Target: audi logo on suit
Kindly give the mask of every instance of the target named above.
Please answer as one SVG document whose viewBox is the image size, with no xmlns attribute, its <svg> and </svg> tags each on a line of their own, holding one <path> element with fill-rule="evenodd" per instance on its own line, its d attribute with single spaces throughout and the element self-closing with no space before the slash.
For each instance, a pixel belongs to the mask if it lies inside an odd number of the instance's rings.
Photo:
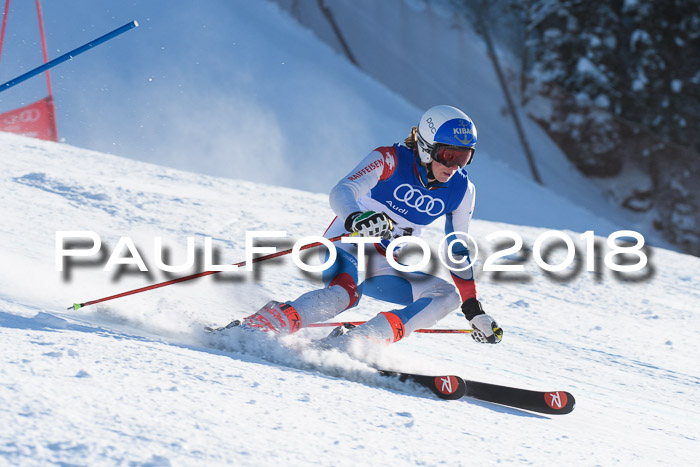
<svg viewBox="0 0 700 467">
<path fill-rule="evenodd" d="M 393 195 L 395 200 L 404 203 L 408 206 L 415 209 L 420 212 L 425 213 L 431 216 L 439 216 L 444 212 L 445 204 L 441 199 L 437 199 L 427 194 L 422 194 L 420 190 L 406 183 L 400 185 L 394 190 Z"/>
</svg>

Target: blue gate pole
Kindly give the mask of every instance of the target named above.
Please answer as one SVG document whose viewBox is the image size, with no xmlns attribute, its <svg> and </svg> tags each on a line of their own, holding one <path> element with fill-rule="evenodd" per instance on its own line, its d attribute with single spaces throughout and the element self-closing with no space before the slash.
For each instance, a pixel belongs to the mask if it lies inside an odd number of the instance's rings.
<svg viewBox="0 0 700 467">
<path fill-rule="evenodd" d="M 26 80 L 74 57 L 133 28 L 138 26 L 137 21 L 132 21 L 84 45 L 62 55 L 1 85 L 0 86 L 0 92 L 4 91 Z"/>
</svg>

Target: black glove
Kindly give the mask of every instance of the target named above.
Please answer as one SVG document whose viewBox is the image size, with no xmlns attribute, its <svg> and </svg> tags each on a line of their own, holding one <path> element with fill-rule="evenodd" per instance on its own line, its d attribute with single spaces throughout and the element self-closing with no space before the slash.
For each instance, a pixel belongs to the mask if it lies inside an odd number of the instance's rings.
<svg viewBox="0 0 700 467">
<path fill-rule="evenodd" d="M 357 232 L 359 236 L 366 237 L 381 237 L 387 239 L 389 238 L 393 229 L 393 224 L 390 218 L 385 214 L 372 211 L 367 211 L 363 212 L 356 212 L 349 215 L 345 221 L 345 227 L 348 232 Z"/>
<path fill-rule="evenodd" d="M 476 342 L 483 343 L 490 343 L 494 344 L 499 343 L 502 339 L 503 331 L 498 325 L 495 320 L 484 312 L 480 302 L 475 298 L 469 298 L 462 304 L 461 308 L 465 316 L 469 321 L 473 329 L 471 336 Z"/>
</svg>

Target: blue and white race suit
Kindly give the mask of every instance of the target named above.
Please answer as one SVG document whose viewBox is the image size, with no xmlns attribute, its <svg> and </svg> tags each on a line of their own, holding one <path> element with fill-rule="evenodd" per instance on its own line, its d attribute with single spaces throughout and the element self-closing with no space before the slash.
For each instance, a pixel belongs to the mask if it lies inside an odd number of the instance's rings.
<svg viewBox="0 0 700 467">
<path fill-rule="evenodd" d="M 338 256 L 333 266 L 325 271 L 323 277 L 327 288 L 310 292 L 289 303 L 299 314 L 302 326 L 330 319 L 347 309 L 356 306 L 364 294 L 399 306 L 381 313 L 353 331 L 352 336 L 362 336 L 385 342 L 395 342 L 407 336 L 416 329 L 430 327 L 454 310 L 465 300 L 477 296 L 472 270 L 451 273 L 455 286 L 435 276 L 419 272 L 408 273 L 396 271 L 386 260 L 385 248 L 390 241 L 384 239 L 381 244 L 366 245 L 366 272 L 358 272 L 358 248 L 356 244 L 336 243 Z M 468 178 L 466 170 L 460 168 L 447 183 L 427 182 L 426 168 L 422 167 L 415 151 L 396 143 L 394 146 L 377 148 L 362 160 L 347 176 L 337 183 L 330 193 L 330 206 L 337 215 L 323 236 L 330 238 L 346 233 L 344 221 L 352 213 L 362 211 L 384 212 L 394 221 L 395 229 L 407 235 L 420 236 L 422 229 L 444 215 L 446 235 L 456 232 L 468 232 L 475 201 L 475 188 Z M 452 250 L 455 255 L 468 256 L 469 251 L 458 242 L 459 248 Z M 444 253 L 445 264 L 454 264 Z"/>
</svg>

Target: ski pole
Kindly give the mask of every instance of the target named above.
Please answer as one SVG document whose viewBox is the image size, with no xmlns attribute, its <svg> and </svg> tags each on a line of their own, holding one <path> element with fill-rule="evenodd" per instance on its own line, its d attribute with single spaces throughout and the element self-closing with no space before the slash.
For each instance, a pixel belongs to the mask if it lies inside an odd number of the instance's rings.
<svg viewBox="0 0 700 467">
<path fill-rule="evenodd" d="M 151 285 L 135 289 L 110 296 L 81 303 L 75 303 L 71 306 L 67 307 L 68 310 L 72 309 L 77 310 L 84 307 L 102 302 L 151 290 L 182 282 L 188 281 L 197 278 L 215 274 L 222 271 L 205 271 L 202 272 Z M 286 255 L 292 252 L 293 248 L 251 259 L 251 263 L 256 263 L 270 259 Z M 323 245 L 321 242 L 315 242 L 303 246 L 299 248 L 300 251 Z M 351 234 L 349 235 L 342 235 L 327 239 L 332 242 L 337 241 L 346 236 L 356 236 Z M 241 267 L 245 265 L 246 261 L 235 263 L 235 266 Z"/>
<path fill-rule="evenodd" d="M 40 73 L 68 60 L 109 40 L 129 30 L 138 26 L 137 21 L 132 21 L 98 38 L 64 54 L 15 78 L 1 85 L 0 86 L 0 92 L 4 91 Z"/>
<path fill-rule="evenodd" d="M 457 334 L 468 334 L 474 331 L 471 329 L 418 329 L 413 331 L 419 333 L 434 333 Z M 365 321 L 352 321 L 350 322 L 342 322 L 320 323 L 313 323 L 306 326 L 307 327 L 332 327 L 349 325 L 358 326 L 367 322 Z"/>
</svg>

